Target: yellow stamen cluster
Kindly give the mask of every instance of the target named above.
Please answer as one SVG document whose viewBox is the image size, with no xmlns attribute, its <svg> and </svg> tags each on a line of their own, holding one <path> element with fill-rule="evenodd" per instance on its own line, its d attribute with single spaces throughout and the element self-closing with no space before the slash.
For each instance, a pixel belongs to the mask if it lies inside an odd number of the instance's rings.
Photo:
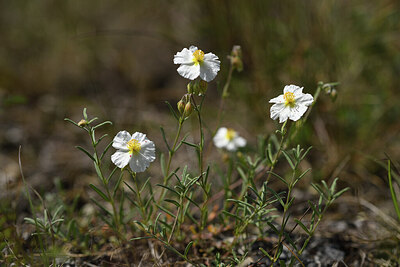
<svg viewBox="0 0 400 267">
<path fill-rule="evenodd" d="M 201 50 L 196 50 L 193 54 L 193 62 L 196 64 L 201 64 L 204 60 L 204 52 Z"/>
<path fill-rule="evenodd" d="M 237 132 L 232 129 L 227 129 L 226 135 L 225 136 L 227 140 L 231 141 L 235 138 L 236 134 L 236 133 Z"/>
<path fill-rule="evenodd" d="M 285 101 L 285 105 L 288 106 L 293 107 L 295 104 L 295 97 L 293 93 L 291 92 L 286 92 L 283 97 Z"/>
<path fill-rule="evenodd" d="M 139 153 L 141 149 L 141 145 L 138 140 L 134 139 L 130 140 L 127 144 L 128 150 L 129 148 L 130 153 L 134 155 Z"/>
</svg>

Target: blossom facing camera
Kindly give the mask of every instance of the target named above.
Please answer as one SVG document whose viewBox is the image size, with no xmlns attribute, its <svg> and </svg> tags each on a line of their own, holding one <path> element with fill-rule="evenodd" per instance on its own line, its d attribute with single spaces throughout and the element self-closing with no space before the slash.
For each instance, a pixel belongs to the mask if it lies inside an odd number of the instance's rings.
<svg viewBox="0 0 400 267">
<path fill-rule="evenodd" d="M 307 109 L 314 101 L 313 96 L 309 94 L 305 94 L 302 92 L 303 88 L 295 85 L 286 85 L 284 88 L 284 94 L 274 98 L 269 101 L 269 103 L 274 103 L 270 110 L 271 115 L 270 115 L 273 120 L 279 118 L 279 123 L 283 123 L 288 119 L 295 121 L 299 120 L 303 115 Z"/>
<path fill-rule="evenodd" d="M 228 128 L 223 127 L 219 128 L 216 134 L 213 139 L 214 145 L 219 148 L 224 148 L 228 150 L 229 151 L 235 151 L 240 147 L 244 147 L 246 144 L 246 140 L 238 135 L 238 134 L 235 130 Z"/>
<path fill-rule="evenodd" d="M 177 70 L 180 75 L 185 78 L 192 80 L 194 80 L 199 77 L 203 80 L 207 82 L 211 81 L 215 78 L 217 74 L 220 69 L 220 63 L 219 59 L 215 54 L 211 53 L 206 54 L 195 46 L 190 46 L 189 49 L 185 48 L 180 52 L 177 52 L 174 56 L 174 64 L 180 64 Z"/>
<path fill-rule="evenodd" d="M 147 169 L 151 162 L 155 161 L 155 147 L 154 143 L 147 138 L 145 134 L 139 132 L 135 132 L 132 136 L 126 131 L 121 131 L 114 137 L 112 146 L 117 150 L 111 157 L 112 162 L 118 167 L 122 169 L 129 164 L 129 166 L 133 172 L 143 172 Z"/>
</svg>

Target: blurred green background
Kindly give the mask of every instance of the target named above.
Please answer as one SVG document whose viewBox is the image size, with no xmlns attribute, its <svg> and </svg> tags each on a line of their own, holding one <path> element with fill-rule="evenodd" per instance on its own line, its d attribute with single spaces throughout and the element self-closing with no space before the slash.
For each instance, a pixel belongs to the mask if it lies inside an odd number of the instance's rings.
<svg viewBox="0 0 400 267">
<path fill-rule="evenodd" d="M 179 76 L 173 63 L 173 55 L 184 47 L 196 45 L 204 51 L 216 53 L 222 61 L 221 70 L 215 81 L 210 84 L 206 101 L 206 121 L 212 129 L 221 91 L 229 68 L 228 55 L 233 45 L 241 45 L 243 52 L 244 72 L 234 74 L 222 125 L 236 128 L 254 147 L 257 134 L 268 134 L 276 129 L 276 123 L 269 118 L 269 99 L 282 93 L 285 84 L 303 85 L 306 93 L 314 93 L 318 81 L 339 82 L 337 101 L 333 103 L 328 96 L 323 95 L 311 115 L 305 131 L 298 141 L 315 147 L 309 159 L 316 179 L 340 176 L 345 184 L 350 185 L 367 194 L 372 186 L 384 186 L 385 171 L 371 159 L 383 160 L 385 151 L 396 160 L 400 155 L 399 121 L 400 29 L 400 2 L 395 0 L 365 1 L 361 0 L 289 1 L 182 0 L 178 1 L 53 1 L 49 0 L 35 1 L 12 0 L 0 2 L 0 133 L 1 185 L 12 183 L 20 184 L 18 165 L 18 146 L 22 145 L 22 160 L 26 175 L 34 187 L 51 186 L 53 178 L 59 177 L 63 180 L 75 181 L 87 173 L 92 173 L 91 164 L 72 146 L 88 142 L 83 133 L 62 121 L 66 116 L 79 122 L 83 107 L 87 107 L 89 115 L 113 121 L 115 125 L 108 129 L 111 136 L 123 129 L 146 132 L 150 139 L 154 140 L 160 151 L 165 150 L 159 129 L 162 124 L 172 136 L 175 126 L 164 101 L 168 100 L 174 105 L 186 91 L 187 80 Z M 149 171 L 158 173 L 158 165 Z"/>
</svg>

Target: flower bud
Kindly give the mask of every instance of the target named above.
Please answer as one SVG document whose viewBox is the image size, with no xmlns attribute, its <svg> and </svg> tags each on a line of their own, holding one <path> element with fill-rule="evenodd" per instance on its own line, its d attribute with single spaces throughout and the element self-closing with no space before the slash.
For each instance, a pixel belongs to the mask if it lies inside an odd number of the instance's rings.
<svg viewBox="0 0 400 267">
<path fill-rule="evenodd" d="M 192 106 L 191 102 L 187 102 L 189 103 L 186 103 L 184 111 L 184 115 L 185 117 L 189 117 L 191 114 L 193 110 L 193 106 Z"/>
<path fill-rule="evenodd" d="M 86 120 L 82 119 L 82 120 L 78 122 L 78 126 L 83 127 L 89 124 L 88 123 Z"/>
<path fill-rule="evenodd" d="M 330 93 L 330 94 L 332 101 L 335 101 L 337 97 L 337 93 L 336 89 L 333 88 Z"/>
<path fill-rule="evenodd" d="M 184 114 L 183 113 L 185 110 L 185 103 L 181 100 L 177 103 L 177 107 L 180 114 Z"/>
<path fill-rule="evenodd" d="M 206 91 L 207 91 L 208 83 L 206 81 L 202 80 L 199 83 L 199 96 L 204 95 L 205 95 Z"/>
<path fill-rule="evenodd" d="M 234 69 L 240 72 L 243 70 L 242 53 L 241 47 L 238 45 L 234 45 L 231 54 L 229 57 L 229 58 Z"/>
<path fill-rule="evenodd" d="M 187 85 L 187 91 L 189 94 L 193 94 L 194 92 L 195 81 L 190 81 Z"/>
</svg>

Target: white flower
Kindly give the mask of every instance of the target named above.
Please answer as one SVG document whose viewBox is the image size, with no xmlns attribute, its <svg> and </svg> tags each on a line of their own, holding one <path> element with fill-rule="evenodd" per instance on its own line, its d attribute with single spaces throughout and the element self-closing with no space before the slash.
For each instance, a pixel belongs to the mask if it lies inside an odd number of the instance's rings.
<svg viewBox="0 0 400 267">
<path fill-rule="evenodd" d="M 189 49 L 185 48 L 180 52 L 177 52 L 174 56 L 174 64 L 181 64 L 177 70 L 180 75 L 188 79 L 193 80 L 200 76 L 201 79 L 207 82 L 211 81 L 216 77 L 217 73 L 220 69 L 220 62 L 215 54 L 211 53 L 206 54 L 195 46 L 190 46 Z"/>
<path fill-rule="evenodd" d="M 216 134 L 213 139 L 214 145 L 219 148 L 225 148 L 229 151 L 235 151 L 240 147 L 244 147 L 246 144 L 246 140 L 238 135 L 238 133 L 232 129 L 223 127 L 222 127 L 220 128 L 219 128 Z"/>
<path fill-rule="evenodd" d="M 155 161 L 155 146 L 153 142 L 146 138 L 145 134 L 139 132 L 135 132 L 132 136 L 126 131 L 120 131 L 114 138 L 112 146 L 118 150 L 111 157 L 112 162 L 119 168 L 123 168 L 128 164 L 133 172 L 144 172 L 151 162 Z"/>
<path fill-rule="evenodd" d="M 299 120 L 306 111 L 308 106 L 312 104 L 314 100 L 312 95 L 302 93 L 303 88 L 295 85 L 286 85 L 284 88 L 284 94 L 270 100 L 269 103 L 276 103 L 270 108 L 271 118 L 274 120 L 279 117 L 279 123 L 285 122 L 288 118 L 291 120 L 295 121 Z"/>
</svg>

